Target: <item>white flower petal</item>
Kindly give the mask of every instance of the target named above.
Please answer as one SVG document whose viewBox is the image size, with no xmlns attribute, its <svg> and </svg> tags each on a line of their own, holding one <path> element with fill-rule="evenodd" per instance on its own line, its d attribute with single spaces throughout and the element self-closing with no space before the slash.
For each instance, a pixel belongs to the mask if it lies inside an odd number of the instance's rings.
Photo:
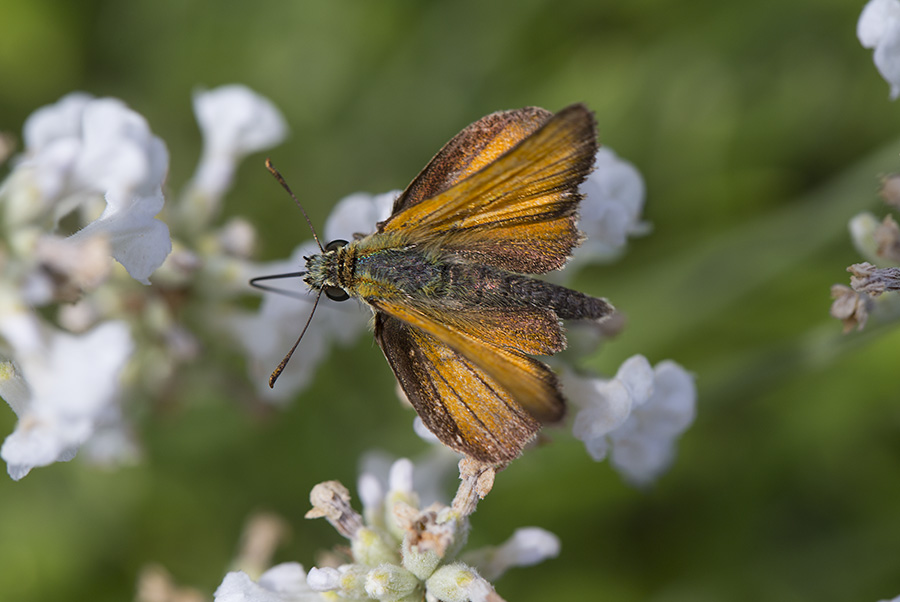
<svg viewBox="0 0 900 602">
<path fill-rule="evenodd" d="M 271 101 L 242 85 L 227 85 L 207 91 L 202 90 L 195 93 L 193 98 L 194 110 L 203 138 L 203 152 L 189 187 L 196 201 L 201 201 L 207 205 L 206 211 L 212 212 L 231 184 L 238 162 L 250 153 L 273 147 L 283 141 L 288 132 L 286 122 L 280 112 Z"/>
<path fill-rule="evenodd" d="M 645 186 L 642 176 L 632 164 L 617 157 L 613 151 L 605 147 L 598 150 L 595 159 L 594 170 L 580 187 L 580 192 L 585 196 L 579 207 L 579 227 L 588 238 L 574 252 L 572 263 L 579 265 L 589 261 L 607 260 L 618 255 L 626 244 L 628 236 L 646 233 L 648 225 L 640 220 L 645 198 Z"/>
<path fill-rule="evenodd" d="M 628 391 L 632 398 L 633 404 L 638 405 L 643 404 L 650 396 L 653 391 L 654 383 L 654 371 L 648 360 L 643 355 L 635 355 L 625 361 L 618 370 L 616 376 L 616 380 L 620 381 Z"/>
<path fill-rule="evenodd" d="M 232 84 L 205 91 L 195 92 L 193 100 L 195 114 L 204 136 L 204 143 L 208 153 L 240 157 L 253 152 L 273 147 L 283 141 L 289 131 L 281 113 L 271 101 L 245 86 Z"/>
<path fill-rule="evenodd" d="M 293 596 L 313 594 L 314 593 L 307 584 L 307 575 L 302 565 L 295 562 L 287 562 L 275 566 L 269 569 L 260 576 L 258 583 L 265 588 L 269 590 Z M 317 595 L 315 599 L 319 599 Z"/>
<path fill-rule="evenodd" d="M 446 488 L 446 482 L 454 476 L 460 456 L 442 445 L 434 445 L 424 457 L 413 463 L 412 488 L 407 490 L 415 493 L 419 500 L 422 508 L 436 502 L 445 503 L 448 499 Z M 360 471 L 368 482 L 369 478 L 377 484 L 367 483 L 366 487 L 371 489 L 372 498 L 368 501 L 364 500 L 364 505 L 375 507 L 381 504 L 382 500 L 373 498 L 376 488 L 382 497 L 395 491 L 391 473 L 397 461 L 395 457 L 383 452 L 374 451 L 365 453 L 362 459 Z M 359 496 L 363 499 L 363 485 L 361 480 L 359 484 Z"/>
<path fill-rule="evenodd" d="M 857 25 L 857 35 L 863 47 L 868 48 L 875 48 L 882 39 L 886 31 L 900 19 L 900 0 L 870 0 L 863 9 Z"/>
<path fill-rule="evenodd" d="M 573 435 L 585 442 L 588 453 L 596 460 L 602 460 L 611 449 L 612 454 L 611 463 L 627 480 L 641 485 L 653 480 L 669 465 L 674 456 L 676 440 L 694 420 L 696 403 L 696 390 L 693 377 L 676 363 L 669 361 L 662 362 L 652 369 L 644 356 L 636 355 L 623 363 L 614 379 L 608 381 L 579 377 L 569 373 L 562 376 L 569 397 L 578 408 L 573 427 Z"/>
<path fill-rule="evenodd" d="M 367 193 L 355 193 L 344 198 L 336 204 L 325 223 L 324 231 L 326 242 L 338 239 L 352 241 L 357 234 L 367 235 L 375 231 L 377 223 L 385 220 L 390 216 L 394 201 L 399 195 L 401 191 L 392 191 L 376 195 L 371 195 Z"/>
<path fill-rule="evenodd" d="M 83 125 L 83 149 L 77 166 L 78 176 L 87 188 L 118 196 L 151 195 L 162 186 L 168 169 L 168 153 L 162 140 L 153 135 L 145 119 L 118 99 L 105 98 L 92 101 L 84 108 Z"/>
<path fill-rule="evenodd" d="M 107 407 L 115 402 L 119 384 L 119 375 L 133 348 L 127 325 L 122 322 L 107 322 L 82 335 L 74 336 L 63 332 L 47 335 L 42 349 L 35 348 L 29 340 L 25 348 L 16 348 L 16 343 L 12 342 L 21 374 L 28 385 L 31 395 L 27 406 L 21 409 L 16 430 L 4 442 L 0 454 L 7 463 L 10 474 L 21 479 L 31 468 L 70 459 L 79 446 L 92 436 Z M 5 336 L 10 332 L 8 319 L 3 319 L 0 328 Z"/>
<path fill-rule="evenodd" d="M 896 99 L 900 94 L 900 20 L 894 19 L 875 48 L 874 55 L 874 61 L 878 70 L 891 87 L 891 99 Z"/>
<path fill-rule="evenodd" d="M 357 488 L 359 497 L 365 512 L 380 511 L 383 500 L 384 492 L 378 479 L 375 475 L 363 472 L 358 479 Z M 0 389 L 1 394 L 3 389 Z"/>
<path fill-rule="evenodd" d="M 108 239 L 113 257 L 122 264 L 133 278 L 144 284 L 149 284 L 149 276 L 160 267 L 173 248 L 168 227 L 165 223 L 154 218 L 162 208 L 164 200 L 161 190 L 157 189 L 154 195 L 139 197 L 119 197 L 116 193 L 110 192 L 106 194 L 107 205 L 102 216 L 69 238 L 76 241 L 102 234 Z"/>
<path fill-rule="evenodd" d="M 401 458 L 394 462 L 390 469 L 389 478 L 389 491 L 394 492 L 398 492 L 409 493 L 413 491 L 413 476 L 414 466 L 412 462 L 405 458 Z"/>
<path fill-rule="evenodd" d="M 22 416 L 27 409 L 31 398 L 31 393 L 26 382 L 12 362 L 0 362 L 0 397 L 8 403 L 17 416 Z"/>
<path fill-rule="evenodd" d="M 569 373 L 563 375 L 565 389 L 569 398 L 578 409 L 573 425 L 573 433 L 575 437 L 587 443 L 604 437 L 623 423 L 630 413 L 633 401 L 629 390 L 621 381 L 585 378 Z M 593 448 L 596 453 L 605 454 L 604 444 L 594 444 Z M 601 455 L 596 459 L 603 459 Z"/>
<path fill-rule="evenodd" d="M 302 566 L 296 563 L 284 563 L 266 571 L 260 578 L 258 583 L 253 581 L 245 572 L 237 571 L 228 573 L 221 584 L 214 593 L 214 602 L 320 602 L 324 599 L 317 593 L 311 590 L 307 584 L 305 572 Z"/>
<path fill-rule="evenodd" d="M 341 585 L 341 574 L 337 569 L 330 567 L 318 568 L 313 566 L 310 570 L 307 580 L 309 587 L 313 590 L 319 592 L 325 592 L 339 589 Z"/>
<path fill-rule="evenodd" d="M 35 153 L 42 151 L 47 147 L 58 140 L 70 138 L 81 138 L 82 116 L 85 106 L 94 98 L 89 94 L 78 91 L 68 94 L 52 105 L 47 105 L 38 109 L 27 118 L 23 127 L 23 139 L 26 152 Z"/>
<path fill-rule="evenodd" d="M 652 396 L 643 404 L 633 410 L 632 414 L 622 426 L 610 435 L 612 443 L 612 465 L 630 481 L 639 484 L 649 483 L 665 470 L 674 458 L 676 440 L 694 421 L 696 404 L 696 389 L 693 376 L 673 361 L 659 363 L 654 371 L 654 387 Z"/>
<path fill-rule="evenodd" d="M 498 578 L 511 568 L 531 566 L 538 564 L 548 559 L 558 557 L 561 547 L 559 539 L 556 535 L 538 527 L 524 527 L 516 530 L 511 538 L 498 547 L 475 551 L 464 556 L 464 561 L 476 567 L 481 575 L 487 580 L 492 581 Z"/>
</svg>

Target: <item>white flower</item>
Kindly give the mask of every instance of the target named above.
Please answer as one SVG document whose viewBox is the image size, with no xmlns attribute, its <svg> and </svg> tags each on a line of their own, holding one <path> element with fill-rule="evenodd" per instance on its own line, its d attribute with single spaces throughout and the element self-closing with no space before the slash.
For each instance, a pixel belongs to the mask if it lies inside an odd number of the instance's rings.
<svg viewBox="0 0 900 602">
<path fill-rule="evenodd" d="M 676 440 L 692 422 L 695 414 L 696 392 L 693 377 L 674 362 L 664 361 L 652 369 L 644 357 L 637 355 L 624 362 L 613 380 L 587 379 L 568 374 L 564 377 L 570 399 L 580 408 L 576 415 L 573 430 L 575 436 L 585 442 L 587 450 L 595 460 L 602 460 L 611 448 L 611 463 L 626 479 L 637 484 L 648 484 L 665 469 L 674 457 Z"/>
<path fill-rule="evenodd" d="M 26 154 L 20 162 L 33 167 L 36 185 L 42 198 L 47 199 L 57 199 L 67 186 L 82 146 L 82 120 L 84 109 L 93 99 L 91 95 L 81 92 L 73 92 L 60 99 L 57 103 L 39 108 L 28 117 L 23 127 L 23 139 Z"/>
<path fill-rule="evenodd" d="M 95 99 L 83 93 L 71 93 L 53 105 L 43 107 L 30 116 L 24 127 L 25 154 L 16 168 L 33 168 L 36 183 L 46 197 L 57 197 L 65 192 L 114 193 L 118 196 L 136 196 L 153 195 L 162 185 L 168 172 L 168 153 L 161 139 L 153 135 L 145 119 L 119 100 L 110 98 Z"/>
<path fill-rule="evenodd" d="M 325 358 L 333 343 L 349 346 L 364 330 L 371 314 L 362 310 L 358 304 L 351 302 L 339 304 L 322 296 L 310 325 L 295 353 L 273 388 L 268 387 L 268 377 L 294 343 L 312 310 L 314 295 L 310 294 L 308 303 L 296 298 L 266 292 L 258 313 L 242 313 L 230 317 L 226 325 L 250 357 L 250 372 L 261 396 L 273 401 L 283 401 L 290 398 L 309 384 L 320 362 Z M 252 276 L 296 272 L 306 266 L 303 257 L 319 251 L 313 242 L 308 242 L 299 246 L 289 260 L 261 265 L 254 268 Z M 284 280 L 284 288 L 302 294 L 309 287 L 299 278 Z"/>
<path fill-rule="evenodd" d="M 199 91 L 194 94 L 194 111 L 203 136 L 203 152 L 191 185 L 198 192 L 214 204 L 230 186 L 237 163 L 248 154 L 273 147 L 283 141 L 289 130 L 282 115 L 271 101 L 242 85 L 226 85 L 207 91 Z"/>
<path fill-rule="evenodd" d="M 75 234 L 71 238 L 79 241 L 92 236 L 101 235 L 108 239 L 113 257 L 122 264 L 133 278 L 141 283 L 149 285 L 149 276 L 162 264 L 173 248 L 168 227 L 165 223 L 154 218 L 162 209 L 164 201 L 161 189 L 157 189 L 154 194 L 145 196 L 117 196 L 121 194 L 111 191 L 106 194 L 107 205 L 100 217 Z"/>
<path fill-rule="evenodd" d="M 900 0 L 870 0 L 863 9 L 857 25 L 857 35 L 862 45 L 866 48 L 874 48 L 873 56 L 876 67 L 891 87 L 891 98 L 896 99 L 900 94 Z"/>
<path fill-rule="evenodd" d="M 461 563 L 456 563 L 440 567 L 426 582 L 426 602 L 487 602 L 494 591 L 492 586 L 474 570 Z"/>
<path fill-rule="evenodd" d="M 321 602 L 325 599 L 307 585 L 307 577 L 302 565 L 295 563 L 284 563 L 267 570 L 255 583 L 245 572 L 237 571 L 228 573 L 214 594 L 214 602 Z"/>
<path fill-rule="evenodd" d="M 489 547 L 464 555 L 463 559 L 466 563 L 476 567 L 481 575 L 487 580 L 495 580 L 511 568 L 531 566 L 538 564 L 548 559 L 558 557 L 560 550 L 560 541 L 556 535 L 538 527 L 524 527 L 516 530 L 511 538 L 498 547 Z"/>
<path fill-rule="evenodd" d="M 386 220 L 391 214 L 393 203 L 401 192 L 397 190 L 375 195 L 360 192 L 345 197 L 338 202 L 326 220 L 324 231 L 325 239 L 323 243 L 338 239 L 352 241 L 357 234 L 365 235 L 375 232 L 377 222 Z"/>
<path fill-rule="evenodd" d="M 105 200 L 106 206 L 99 218 L 72 236 L 78 243 L 101 234 L 109 243 L 111 254 L 138 281 L 149 285 L 148 277 L 160 265 L 171 249 L 168 227 L 155 217 L 163 207 L 162 187 L 168 171 L 168 153 L 161 139 L 153 135 L 145 119 L 118 100 L 109 98 L 94 99 L 84 93 L 74 93 L 65 97 L 55 104 L 39 109 L 27 121 L 24 128 L 25 154 L 4 186 L 7 213 L 12 224 L 19 225 L 42 218 L 44 213 L 52 209 L 52 226 L 67 213 L 79 206 L 86 213 L 92 211 L 92 203 Z M 31 190 L 38 190 L 38 198 L 32 198 Z"/>
<path fill-rule="evenodd" d="M 608 260 L 618 255 L 626 245 L 628 236 L 643 234 L 649 230 L 649 225 L 640 219 L 645 199 L 645 186 L 642 176 L 632 164 L 617 157 L 612 150 L 604 147 L 599 149 L 595 157 L 594 170 L 582 184 L 579 191 L 585 196 L 579 208 L 579 228 L 586 236 L 586 240 L 575 251 L 570 265 L 581 265 L 589 261 Z"/>
<path fill-rule="evenodd" d="M 6 364 L 6 385 L 0 388 L 0 392 L 19 417 L 16 429 L 4 442 L 0 454 L 7 463 L 10 476 L 18 481 L 34 467 L 71 459 L 79 447 L 92 437 L 99 423 L 104 420 L 109 406 L 115 403 L 119 387 L 119 375 L 132 350 L 132 341 L 126 325 L 121 322 L 107 322 L 82 335 L 76 336 L 61 332 L 45 333 L 34 315 L 26 312 L 4 311 L 0 318 L 0 332 L 15 352 L 15 364 Z"/>
<path fill-rule="evenodd" d="M 159 193 L 168 171 L 168 152 L 162 140 L 153 135 L 145 119 L 118 99 L 103 98 L 92 101 L 85 106 L 82 119 L 82 148 L 76 168 L 76 174 L 85 187 L 114 195 L 120 203 L 122 198 L 153 196 Z"/>
<path fill-rule="evenodd" d="M 385 492 L 415 492 L 422 506 L 427 506 L 435 502 L 446 502 L 447 497 L 446 483 L 455 471 L 460 455 L 436 441 L 425 456 L 414 463 L 404 460 L 398 460 L 389 454 L 382 452 L 368 452 L 362 457 L 358 490 L 363 506 L 367 513 L 372 508 L 379 508 Z M 410 475 L 407 470 L 413 470 Z"/>
</svg>

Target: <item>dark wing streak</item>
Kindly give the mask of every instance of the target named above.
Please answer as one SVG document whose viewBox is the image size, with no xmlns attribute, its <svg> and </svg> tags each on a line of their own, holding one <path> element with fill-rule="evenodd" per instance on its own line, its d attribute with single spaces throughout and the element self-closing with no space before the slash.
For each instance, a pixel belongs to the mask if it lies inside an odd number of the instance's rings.
<svg viewBox="0 0 900 602">
<path fill-rule="evenodd" d="M 490 211 L 502 208 L 495 206 L 503 199 L 524 200 L 530 197 L 512 194 L 521 190 L 521 188 L 511 190 L 498 196 L 474 205 L 467 210 L 455 212 L 459 217 L 464 218 L 480 214 L 488 215 Z M 487 193 L 498 188 L 519 177 L 520 173 L 531 167 L 531 163 L 523 162 L 520 167 L 505 170 L 497 177 L 493 179 L 493 186 L 487 189 Z M 419 216 L 417 220 L 409 223 L 409 228 L 415 228 L 428 221 L 434 216 L 446 213 L 446 206 L 437 206 L 430 212 Z M 553 175 L 538 179 L 529 178 L 527 183 L 529 187 L 537 182 L 548 179 Z M 491 163 L 468 177 L 473 177 L 490 168 L 495 163 Z M 539 194 L 530 196 L 544 196 L 548 192 L 552 194 L 557 190 L 543 191 Z M 504 158 L 516 150 L 518 145 L 503 155 Z M 489 205 L 491 210 L 484 211 Z M 542 170 L 534 173 L 541 173 Z"/>
<path fill-rule="evenodd" d="M 521 418 L 527 419 L 531 416 L 517 403 L 508 403 L 507 398 L 512 399 L 512 395 L 504 389 L 503 392 L 505 396 L 500 394 L 489 382 L 484 379 L 483 372 L 473 368 L 473 363 L 455 351 L 453 352 L 463 360 L 462 363 L 469 372 L 473 374 L 481 384 L 506 406 L 510 413 L 517 415 Z M 463 400 L 463 402 L 468 409 L 470 405 Z M 479 417 L 478 423 L 484 424 Z"/>
<path fill-rule="evenodd" d="M 408 231 L 420 229 L 423 224 L 431 223 L 433 228 L 449 219 L 476 215 L 492 204 L 492 200 L 474 202 L 465 209 L 459 201 L 438 203 L 438 199 L 458 187 L 464 187 L 456 192 L 460 199 L 471 197 L 470 201 L 487 196 L 490 191 L 519 176 L 523 170 L 535 169 L 535 173 L 541 173 L 544 167 L 534 167 L 558 149 L 557 139 L 571 141 L 567 145 L 571 150 L 552 163 L 573 162 L 572 167 L 557 173 L 563 183 L 569 182 L 571 187 L 575 188 L 586 175 L 590 168 L 594 152 L 575 161 L 575 158 L 596 147 L 595 132 L 588 138 L 582 138 L 584 123 L 578 121 L 583 117 L 588 117 L 588 130 L 594 132 L 593 119 L 583 105 L 573 105 L 559 112 L 498 157 L 441 192 L 425 200 L 434 202 L 427 212 L 423 212 L 418 202 L 397 212 L 381 225 L 382 230 L 401 228 Z M 491 186 L 485 190 L 470 190 L 474 184 L 485 186 L 488 180 Z M 533 184 L 530 178 L 523 178 L 526 187 Z M 391 226 L 396 218 L 401 220 L 401 226 Z M 566 173 L 577 177 L 563 177 Z M 525 157 L 515 157 L 518 152 Z"/>
<path fill-rule="evenodd" d="M 454 386 L 449 382 L 439 370 L 433 371 L 447 386 L 449 390 L 460 402 L 466 409 L 479 426 L 482 431 L 490 436 L 498 447 L 502 448 L 503 444 L 501 440 L 495 435 L 466 401 L 456 390 Z M 441 400 L 441 405 L 445 408 L 453 421 L 458 425 L 450 412 L 446 405 Z M 496 394 L 492 387 L 488 386 L 492 393 Z M 466 367 L 469 371 L 475 373 L 467 365 Z M 458 357 L 463 357 L 454 351 Z M 483 380 L 479 375 L 479 379 L 485 384 Z M 503 402 L 508 406 L 505 401 Z"/>
<path fill-rule="evenodd" d="M 552 118 L 552 112 L 536 107 L 526 107 L 519 109 L 495 112 L 480 119 L 466 127 L 443 146 L 407 187 L 396 200 L 393 207 L 393 214 L 443 192 L 472 173 L 466 173 L 488 148 L 497 143 L 501 148 L 505 141 L 497 139 L 504 137 L 508 138 L 507 150 L 531 134 Z"/>
<path fill-rule="evenodd" d="M 412 344 L 410 327 L 401 321 L 379 311 L 375 318 L 375 337 L 406 395 L 428 428 L 449 446 L 453 447 L 452 443 L 444 438 L 459 442 L 466 442 L 463 433 L 441 396 L 432 379 L 427 378 L 418 378 L 410 360 L 410 354 L 414 353 L 420 366 L 427 366 L 431 364 L 418 345 Z M 442 436 L 437 432 L 443 425 L 451 432 Z M 428 412 L 425 405 L 432 404 L 440 412 Z M 431 371 L 426 370 L 426 377 Z"/>
</svg>

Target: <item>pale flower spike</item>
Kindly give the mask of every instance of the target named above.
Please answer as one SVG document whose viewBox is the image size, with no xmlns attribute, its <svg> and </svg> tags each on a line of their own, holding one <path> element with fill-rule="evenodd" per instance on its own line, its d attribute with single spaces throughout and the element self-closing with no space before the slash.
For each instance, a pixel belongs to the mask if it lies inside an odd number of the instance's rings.
<svg viewBox="0 0 900 602">
<path fill-rule="evenodd" d="M 415 468 L 410 461 L 401 458 L 391 468 L 391 490 L 384 493 L 380 504 L 369 499 L 366 518 L 355 512 L 349 504 L 349 492 L 335 481 L 318 484 L 311 495 L 314 508 L 307 514 L 307 518 L 326 517 L 350 542 L 353 562 L 337 566 L 314 567 L 305 575 L 300 565 L 278 565 L 291 567 L 291 585 L 280 590 L 296 597 L 278 598 L 275 586 L 264 583 L 269 571 L 256 584 L 241 572 L 230 572 L 216 592 L 216 602 L 344 599 L 394 601 L 467 601 L 504 602 L 484 575 L 496 578 L 510 568 L 535 564 L 559 554 L 559 540 L 551 534 L 538 528 L 519 529 L 503 546 L 468 553 L 460 560 L 457 554 L 465 542 L 469 527 L 468 516 L 474 511 L 477 499 L 487 494 L 493 479 L 493 468 L 468 460 L 459 463 L 461 485 L 451 505 L 435 503 L 423 509 L 418 505 L 416 492 L 408 489 Z M 377 507 L 380 516 L 371 514 Z M 368 481 L 364 474 L 360 481 Z"/>
<path fill-rule="evenodd" d="M 201 158 L 190 185 L 192 193 L 204 198 L 211 206 L 210 211 L 217 208 L 219 200 L 230 187 L 237 164 L 248 154 L 273 147 L 281 143 L 287 136 L 288 128 L 284 117 L 271 101 L 242 85 L 233 84 L 219 87 L 212 90 L 200 90 L 195 93 L 193 100 L 195 114 L 203 136 L 203 149 Z"/>
<path fill-rule="evenodd" d="M 626 246 L 628 237 L 647 234 L 651 225 L 640 220 L 646 196 L 644 180 L 639 171 L 630 163 L 620 158 L 608 147 L 600 147 L 595 156 L 594 170 L 581 185 L 579 190 L 584 196 L 579 209 L 579 228 L 587 237 L 576 250 L 566 269 L 570 273 L 574 268 L 590 262 L 609 261 L 619 256 Z"/>
<path fill-rule="evenodd" d="M 90 439 L 106 417 L 108 410 L 116 404 L 119 388 L 119 373 L 132 352 L 133 345 L 126 323 L 108 322 L 85 334 L 77 336 L 61 332 L 46 332 L 31 313 L 18 315 L 6 314 L 0 318 L 0 333 L 16 350 L 16 364 L 5 364 L 5 385 L 0 382 L 0 392 L 16 412 L 19 419 L 16 429 L 3 443 L 0 454 L 7 464 L 9 474 L 15 480 L 19 480 L 35 467 L 72 459 L 80 446 Z"/>
<path fill-rule="evenodd" d="M 195 282 L 204 281 L 204 294 L 182 295 L 194 308 L 187 313 L 209 317 L 211 331 L 221 331 L 219 322 L 233 310 L 235 296 L 247 293 L 245 276 L 255 268 L 247 262 L 256 235 L 249 223 L 233 220 L 216 233 L 207 221 L 191 221 L 190 212 L 180 211 L 178 225 L 189 238 L 178 241 L 175 255 L 169 227 L 161 219 L 169 160 L 165 143 L 152 132 L 145 119 L 119 100 L 75 92 L 34 112 L 24 123 L 22 154 L 11 159 L 11 173 L 0 185 L 0 394 L 18 415 L 20 421 L 1 449 L 11 475 L 18 480 L 34 467 L 71 459 L 80 448 L 92 462 L 107 464 L 133 460 L 140 454 L 120 403 L 125 387 L 142 387 L 152 395 L 162 390 L 178 365 L 197 357 L 200 339 L 181 322 L 162 289 L 196 292 Z M 202 117 L 208 160 L 228 159 L 228 175 L 219 170 L 219 181 L 205 180 L 221 195 L 231 184 L 230 174 L 241 157 L 279 142 L 287 132 L 282 117 L 269 101 L 243 87 L 231 86 L 197 95 L 196 104 Z M 140 349 L 141 370 L 127 372 L 125 368 L 134 348 Z M 135 281 L 149 286 L 151 273 L 158 288 L 151 291 L 134 285 Z M 126 268 L 117 271 L 111 258 Z M 123 372 L 135 378 L 123 382 Z"/>
</svg>

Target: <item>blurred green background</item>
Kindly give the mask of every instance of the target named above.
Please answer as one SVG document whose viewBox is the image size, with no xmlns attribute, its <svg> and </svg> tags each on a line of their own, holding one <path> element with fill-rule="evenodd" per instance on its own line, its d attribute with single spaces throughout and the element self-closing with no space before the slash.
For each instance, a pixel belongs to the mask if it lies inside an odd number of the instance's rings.
<svg viewBox="0 0 900 602">
<path fill-rule="evenodd" d="M 561 536 L 562 556 L 532 569 L 509 572 L 495 584 L 509 602 L 560 600 L 671 601 L 874 601 L 900 595 L 900 333 L 894 325 L 871 324 L 864 332 L 842 336 L 840 323 L 828 317 L 830 284 L 848 282 L 845 266 L 860 260 L 847 235 L 847 220 L 862 209 L 885 214 L 877 198 L 878 177 L 898 168 L 900 110 L 854 32 L 863 3 L 844 0 L 772 0 L 726 3 L 710 0 L 551 0 L 419 2 L 393 0 L 201 1 L 0 0 L 0 130 L 18 133 L 27 114 L 75 89 L 119 97 L 145 116 L 171 152 L 170 186 L 177 191 L 193 171 L 201 145 L 189 98 L 196 87 L 241 82 L 274 100 L 293 128 L 290 140 L 270 153 L 320 225 L 337 199 L 356 190 L 379 192 L 404 187 L 440 146 L 466 124 L 491 111 L 534 104 L 555 110 L 579 100 L 596 110 L 602 142 L 641 169 L 649 188 L 645 217 L 655 225 L 619 262 L 582 271 L 578 288 L 609 298 L 629 316 L 626 331 L 589 362 L 606 375 L 632 354 L 674 359 L 697 375 L 700 411 L 671 470 L 644 492 L 625 485 L 608 464 L 591 462 L 580 443 L 561 433 L 499 475 L 495 489 L 473 517 L 472 545 L 500 543 L 518 526 L 539 525 Z M 140 567 L 159 562 L 180 582 L 212 594 L 238 547 L 241 524 L 253 510 L 271 509 L 288 519 L 294 536 L 275 558 L 313 565 L 317 551 L 343 542 L 325 522 L 303 520 L 313 484 L 339 478 L 354 491 L 358 457 L 373 447 L 413 457 L 425 448 L 411 432 L 412 413 L 396 404 L 392 375 L 369 336 L 354 347 L 334 353 L 309 389 L 285 410 L 263 412 L 249 399 L 223 399 L 198 376 L 158 406 L 132 409 L 146 453 L 141 465 L 106 472 L 77 461 L 37 469 L 18 484 L 0 477 L 0 599 L 5 601 L 130 600 Z M 262 167 L 262 156 L 243 163 L 226 206 L 226 215 L 246 215 L 261 231 L 261 259 L 283 258 L 308 233 L 302 219 Z M 0 410 L 0 434 L 13 431 L 14 414 Z"/>
</svg>

